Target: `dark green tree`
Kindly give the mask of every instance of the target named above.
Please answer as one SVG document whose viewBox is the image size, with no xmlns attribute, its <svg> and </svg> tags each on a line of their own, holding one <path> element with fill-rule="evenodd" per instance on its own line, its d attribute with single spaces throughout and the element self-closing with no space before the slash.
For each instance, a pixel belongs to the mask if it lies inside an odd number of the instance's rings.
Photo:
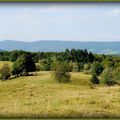
<svg viewBox="0 0 120 120">
<path fill-rule="evenodd" d="M 12 72 L 15 76 L 15 73 L 18 77 L 18 74 L 23 75 L 28 75 L 29 72 L 34 72 L 36 69 L 35 63 L 32 58 L 30 54 L 24 54 L 20 56 L 19 56 L 16 61 L 17 62 L 14 62 L 13 66 L 13 70 Z"/>
<path fill-rule="evenodd" d="M 88 56 L 88 58 L 89 62 L 93 62 L 94 60 L 95 59 L 93 54 L 92 53 L 91 51 Z"/>
<path fill-rule="evenodd" d="M 72 49 L 71 51 L 72 61 L 75 62 L 76 61 L 77 53 L 76 49 Z"/>
<path fill-rule="evenodd" d="M 10 57 L 10 61 L 12 61 L 12 62 L 17 60 L 17 59 L 19 55 L 18 51 L 16 50 L 15 50 L 11 52 Z"/>
<path fill-rule="evenodd" d="M 91 78 L 90 81 L 94 84 L 99 84 L 99 80 L 96 74 L 94 73 L 93 73 Z"/>
<path fill-rule="evenodd" d="M 103 65 L 101 64 L 103 63 L 98 62 L 94 62 L 91 66 L 91 72 L 97 74 L 95 75 L 100 75 L 104 69 Z"/>
</svg>

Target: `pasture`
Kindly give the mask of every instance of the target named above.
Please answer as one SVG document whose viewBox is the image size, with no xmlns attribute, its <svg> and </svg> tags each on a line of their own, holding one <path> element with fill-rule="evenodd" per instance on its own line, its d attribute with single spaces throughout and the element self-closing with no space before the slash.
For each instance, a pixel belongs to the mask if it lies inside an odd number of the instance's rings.
<svg viewBox="0 0 120 120">
<path fill-rule="evenodd" d="M 4 64 L 8 64 L 11 68 L 13 64 L 13 62 L 7 61 L 6 61 L 0 61 L 0 69 Z"/>
<path fill-rule="evenodd" d="M 25 76 L 12 79 L 5 81 L 0 81 L 0 117 L 4 117 L 19 118 L 23 117 L 24 118 L 107 118 L 120 117 L 120 86 L 105 87 L 99 85 L 93 89 L 92 90 L 88 84 L 91 76 L 90 75 L 86 75 L 82 73 L 71 73 L 71 82 L 69 83 L 59 84 L 58 82 L 54 80 L 52 75 L 51 72 L 41 71 L 42 72 L 38 72 L 36 76 Z"/>
</svg>

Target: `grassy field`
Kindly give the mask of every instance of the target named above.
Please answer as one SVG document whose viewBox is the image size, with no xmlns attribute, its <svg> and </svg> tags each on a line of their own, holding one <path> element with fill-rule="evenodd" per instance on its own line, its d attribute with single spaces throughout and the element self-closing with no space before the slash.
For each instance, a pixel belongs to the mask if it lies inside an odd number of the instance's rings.
<svg viewBox="0 0 120 120">
<path fill-rule="evenodd" d="M 107 87 L 100 86 L 96 86 L 95 89 L 92 89 L 88 86 L 89 80 L 91 76 L 80 73 L 71 73 L 72 78 L 71 76 L 72 83 L 60 84 L 55 81 L 54 81 L 53 77 L 50 72 L 47 72 L 43 71 L 45 72 L 40 72 L 35 76 L 20 77 L 9 80 L 4 82 L 0 81 L 0 117 L 13 117 L 44 118 L 51 118 L 55 117 L 62 118 L 91 118 L 101 118 L 105 118 L 120 117 L 120 88 L 119 86 Z"/>
<path fill-rule="evenodd" d="M 9 61 L 0 61 L 0 69 L 4 64 L 8 64 L 11 68 L 13 64 L 13 63 Z"/>
</svg>

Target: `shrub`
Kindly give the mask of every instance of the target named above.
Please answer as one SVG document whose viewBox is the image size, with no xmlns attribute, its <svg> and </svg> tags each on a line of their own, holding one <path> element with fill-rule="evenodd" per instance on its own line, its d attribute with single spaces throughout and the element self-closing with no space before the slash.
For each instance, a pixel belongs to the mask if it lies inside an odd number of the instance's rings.
<svg viewBox="0 0 120 120">
<path fill-rule="evenodd" d="M 5 80 L 9 79 L 11 74 L 10 70 L 10 66 L 9 68 L 8 64 L 4 64 L 0 71 L 1 77 L 0 75 L 1 80 L 5 81 Z"/>
<path fill-rule="evenodd" d="M 84 66 L 84 63 L 83 62 L 79 62 L 78 65 L 78 69 L 79 71 L 83 70 Z"/>
<path fill-rule="evenodd" d="M 36 71 L 41 71 L 41 67 L 39 63 L 37 63 L 36 66 Z"/>
<path fill-rule="evenodd" d="M 116 68 L 113 72 L 114 78 L 117 82 L 120 82 L 120 67 Z"/>
<path fill-rule="evenodd" d="M 78 64 L 77 63 L 73 63 L 73 64 L 72 68 L 73 72 L 78 72 L 79 71 L 78 66 Z"/>
<path fill-rule="evenodd" d="M 101 75 L 101 82 L 106 85 L 110 86 L 116 84 L 117 82 L 115 78 L 114 79 L 114 75 L 112 69 L 108 68 L 106 69 L 105 69 Z"/>
<path fill-rule="evenodd" d="M 67 63 L 63 63 L 57 62 L 53 64 L 52 67 L 53 73 L 55 80 L 57 80 L 60 84 L 66 82 L 70 82 L 70 75 L 69 70 L 70 72 L 69 64 Z"/>
<path fill-rule="evenodd" d="M 91 78 L 90 81 L 94 84 L 99 84 L 99 80 L 96 74 L 94 73 L 93 73 Z"/>
<path fill-rule="evenodd" d="M 84 64 L 84 70 L 89 70 L 90 68 L 90 63 L 86 64 Z"/>
<path fill-rule="evenodd" d="M 91 72 L 97 74 L 95 75 L 100 75 L 104 69 L 103 65 L 99 62 L 94 62 L 91 66 Z"/>
<path fill-rule="evenodd" d="M 50 71 L 51 69 L 52 62 L 53 62 L 51 58 L 47 57 L 49 58 L 44 59 L 42 62 L 43 70 L 46 71 Z"/>
</svg>

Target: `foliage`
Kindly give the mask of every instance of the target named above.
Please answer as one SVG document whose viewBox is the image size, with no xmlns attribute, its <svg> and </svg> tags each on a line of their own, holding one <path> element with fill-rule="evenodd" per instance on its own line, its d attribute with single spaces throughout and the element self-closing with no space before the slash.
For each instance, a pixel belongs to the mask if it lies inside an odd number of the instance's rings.
<svg viewBox="0 0 120 120">
<path fill-rule="evenodd" d="M 66 49 L 66 51 L 58 52 L 31 52 L 19 50 L 7 51 L 0 51 L 0 60 L 3 61 L 12 61 L 14 62 L 12 70 L 12 74 L 16 76 L 24 75 L 28 75 L 30 73 L 28 72 L 39 71 L 49 71 L 53 69 L 53 63 L 54 64 L 58 64 L 57 62 L 59 62 L 61 64 L 65 63 L 66 65 L 67 63 L 69 70 L 66 72 L 68 73 L 72 71 L 76 72 L 81 71 L 86 74 L 95 73 L 97 77 L 98 76 L 101 75 L 101 74 L 105 68 L 106 69 L 112 68 L 111 73 L 113 74 L 109 75 L 108 76 L 109 80 L 108 85 L 110 81 L 115 81 L 118 83 L 120 83 L 120 76 L 119 72 L 120 64 L 120 58 L 119 56 L 107 55 L 93 54 L 92 52 L 88 52 L 87 50 L 76 49 L 72 48 L 74 49 Z M 54 71 L 58 68 L 55 68 Z M 58 71 L 60 69 L 59 67 Z M 61 72 L 61 74 L 60 77 L 62 74 Z M 36 62 L 36 66 L 35 64 Z M 61 65 L 57 65 L 59 66 Z M 63 69 L 65 69 L 64 67 Z"/>
<path fill-rule="evenodd" d="M 6 52 L 4 51 L 1 52 L 1 56 L 0 58 L 5 57 L 3 58 L 8 57 L 10 61 L 16 61 L 19 56 L 22 56 L 24 54 L 29 54 L 35 62 L 40 63 L 38 62 L 42 60 L 43 61 L 42 64 L 43 70 L 48 71 L 50 71 L 52 62 L 58 61 L 63 62 L 70 62 L 77 63 L 78 71 L 83 70 L 85 62 L 86 63 L 93 62 L 94 58 L 94 56 L 90 51 L 90 54 L 87 50 L 73 49 L 69 50 L 67 48 L 65 52 L 32 52 L 22 51 L 16 50 L 4 53 Z M 15 73 L 16 73 L 16 69 L 15 71 L 12 72 Z M 14 68 L 16 68 L 15 66 Z"/>
<path fill-rule="evenodd" d="M 15 59 L 17 59 L 19 55 L 18 51 L 14 50 L 16 51 L 11 52 L 10 57 L 10 61 L 12 62 L 17 60 Z"/>
<path fill-rule="evenodd" d="M 113 70 L 110 68 L 106 68 L 108 69 L 105 69 L 101 75 L 101 83 L 102 83 L 109 86 L 113 85 L 117 83 L 116 79 L 114 79 Z"/>
<path fill-rule="evenodd" d="M 19 63 L 19 59 L 21 58 L 18 58 L 13 64 L 12 70 L 12 74 L 18 77 L 20 74 L 21 76 L 22 70 L 22 69 L 20 65 L 22 64 Z"/>
<path fill-rule="evenodd" d="M 74 72 L 78 72 L 79 71 L 78 64 L 77 63 L 73 63 L 72 70 Z"/>
<path fill-rule="evenodd" d="M 49 56 L 48 58 L 43 61 L 43 70 L 46 71 L 50 71 L 51 69 L 52 62 L 53 62 Z"/>
<path fill-rule="evenodd" d="M 97 73 L 93 73 L 91 78 L 90 81 L 94 84 L 99 84 L 99 79 L 96 74 Z"/>
<path fill-rule="evenodd" d="M 41 71 L 41 67 L 39 63 L 36 63 L 36 71 Z"/>
<path fill-rule="evenodd" d="M 88 55 L 88 58 L 89 62 L 93 62 L 95 58 L 93 54 L 92 53 L 91 51 Z"/>
<path fill-rule="evenodd" d="M 79 62 L 78 65 L 78 69 L 79 71 L 83 70 L 84 66 L 84 63 L 83 62 Z"/>
<path fill-rule="evenodd" d="M 116 68 L 113 72 L 114 80 L 115 78 L 116 82 L 120 84 L 120 67 Z"/>
<path fill-rule="evenodd" d="M 91 66 L 91 72 L 97 74 L 95 75 L 100 75 L 104 69 L 103 65 L 99 62 L 94 62 Z"/>
<path fill-rule="evenodd" d="M 21 75 L 28 75 L 29 72 L 32 72 L 36 70 L 35 62 L 33 60 L 30 54 L 24 54 L 20 56 L 19 56 L 15 62 L 14 62 L 13 66 L 13 70 L 12 71 L 13 75 L 18 75 L 16 76 Z"/>
<path fill-rule="evenodd" d="M 10 66 L 9 68 L 8 64 L 4 64 L 0 71 L 1 77 L 0 75 L 1 80 L 4 80 L 2 81 L 9 79 L 11 75 Z"/>
<path fill-rule="evenodd" d="M 57 63 L 53 63 L 52 67 L 53 73 L 55 80 L 56 80 L 60 83 L 68 82 L 72 81 L 70 79 L 70 72 L 69 74 L 70 68 L 68 63 L 56 62 Z"/>
<path fill-rule="evenodd" d="M 107 58 L 103 60 L 103 64 L 105 68 L 114 68 L 114 64 L 115 64 L 113 59 L 110 57 Z"/>
<path fill-rule="evenodd" d="M 84 64 L 84 70 L 89 70 L 90 68 L 90 63 L 86 64 L 88 63 Z"/>
</svg>

